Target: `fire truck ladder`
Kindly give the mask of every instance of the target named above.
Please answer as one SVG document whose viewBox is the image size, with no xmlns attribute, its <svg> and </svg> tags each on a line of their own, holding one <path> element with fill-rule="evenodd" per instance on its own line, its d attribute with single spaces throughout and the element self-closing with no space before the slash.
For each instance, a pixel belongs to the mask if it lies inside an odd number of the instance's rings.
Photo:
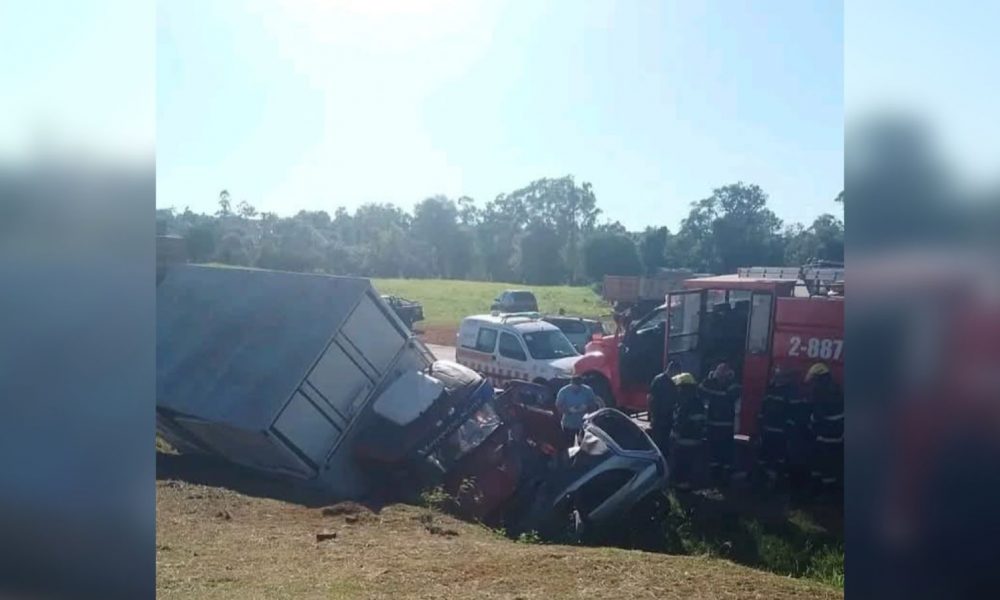
<svg viewBox="0 0 1000 600">
<path fill-rule="evenodd" d="M 814 261 L 800 267 L 747 267 L 738 269 L 738 276 L 742 278 L 757 278 L 801 281 L 811 295 L 818 295 L 833 291 L 842 293 L 844 284 L 844 264 L 830 261 Z"/>
</svg>

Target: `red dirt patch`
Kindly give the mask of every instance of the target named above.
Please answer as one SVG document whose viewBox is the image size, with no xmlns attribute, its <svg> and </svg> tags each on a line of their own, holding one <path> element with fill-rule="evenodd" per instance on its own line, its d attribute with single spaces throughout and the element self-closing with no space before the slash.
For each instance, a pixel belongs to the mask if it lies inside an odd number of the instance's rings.
<svg viewBox="0 0 1000 600">
<path fill-rule="evenodd" d="M 431 326 L 422 328 L 418 326 L 418 334 L 422 341 L 426 343 L 451 346 L 455 345 L 457 330 L 457 326 Z"/>
</svg>

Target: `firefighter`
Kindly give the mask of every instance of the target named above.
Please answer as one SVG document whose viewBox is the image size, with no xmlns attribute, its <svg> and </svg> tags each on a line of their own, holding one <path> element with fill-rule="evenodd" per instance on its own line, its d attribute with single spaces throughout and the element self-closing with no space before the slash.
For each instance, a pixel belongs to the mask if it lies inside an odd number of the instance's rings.
<svg viewBox="0 0 1000 600">
<path fill-rule="evenodd" d="M 834 380 L 827 365 L 817 362 L 808 370 L 805 380 L 809 388 L 809 396 L 812 409 L 810 423 L 814 443 L 812 457 L 811 474 L 816 491 L 823 492 L 835 491 L 842 483 L 843 472 L 844 420 L 843 394 L 841 388 Z"/>
<path fill-rule="evenodd" d="M 801 495 L 807 492 L 810 475 L 813 440 L 811 429 L 812 406 L 809 398 L 800 386 L 790 386 L 790 395 L 786 405 L 785 438 L 786 438 L 785 471 L 786 479 L 793 494 Z"/>
<path fill-rule="evenodd" d="M 672 378 L 678 374 L 679 369 L 676 363 L 671 361 L 663 372 L 654 377 L 649 387 L 648 402 L 651 426 L 650 431 L 652 439 L 665 457 L 669 455 L 669 443 L 673 425 L 676 400 L 676 388 Z"/>
<path fill-rule="evenodd" d="M 793 394 L 793 378 L 786 370 L 776 367 L 763 399 L 758 417 L 758 430 L 760 434 L 760 445 L 757 458 L 757 469 L 768 486 L 772 487 L 784 481 L 787 450 L 788 403 Z"/>
<path fill-rule="evenodd" d="M 670 448 L 672 463 L 673 482 L 678 490 L 686 491 L 692 489 L 700 461 L 703 445 L 705 425 L 705 407 L 698 393 L 697 380 L 689 373 L 685 372 L 672 377 L 676 398 Z"/>
<path fill-rule="evenodd" d="M 735 429 L 736 408 L 739 397 L 739 390 L 735 383 L 735 374 L 726 362 L 720 362 L 698 389 L 706 407 L 707 413 L 706 439 L 709 453 L 709 467 L 713 480 L 720 484 L 727 484 L 731 473 L 735 447 L 734 439 Z"/>
</svg>

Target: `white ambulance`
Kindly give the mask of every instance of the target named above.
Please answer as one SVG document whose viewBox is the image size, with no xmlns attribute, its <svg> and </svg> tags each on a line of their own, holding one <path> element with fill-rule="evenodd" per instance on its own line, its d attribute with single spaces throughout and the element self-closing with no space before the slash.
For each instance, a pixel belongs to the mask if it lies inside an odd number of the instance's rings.
<svg viewBox="0 0 1000 600">
<path fill-rule="evenodd" d="M 462 322 L 457 335 L 456 354 L 457 362 L 479 372 L 489 379 L 497 388 L 512 380 L 523 380 L 546 385 L 553 389 L 557 389 L 568 382 L 573 373 L 574 365 L 581 356 L 559 328 L 543 320 L 538 313 L 520 313 L 498 314 L 467 316 Z"/>
</svg>

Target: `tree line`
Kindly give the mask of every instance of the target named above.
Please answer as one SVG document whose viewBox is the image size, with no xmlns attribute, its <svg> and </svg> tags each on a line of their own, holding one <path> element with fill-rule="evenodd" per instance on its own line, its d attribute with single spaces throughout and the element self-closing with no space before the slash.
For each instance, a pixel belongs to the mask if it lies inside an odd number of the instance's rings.
<svg viewBox="0 0 1000 600">
<path fill-rule="evenodd" d="M 654 272 L 661 267 L 688 268 L 701 272 L 729 273 L 744 265 L 799 265 L 811 259 L 844 260 L 844 225 L 832 214 L 821 214 L 811 225 L 785 224 L 767 207 L 768 196 L 759 186 L 740 182 L 717 188 L 709 197 L 695 202 L 675 233 L 665 226 L 649 226 L 641 231 L 629 231 L 617 221 L 603 220 L 592 185 L 567 176 L 555 179 L 544 178 L 478 206 L 469 196 L 454 199 L 439 195 L 420 201 L 411 213 L 389 203 L 368 203 L 351 213 L 339 206 L 332 215 L 325 211 L 300 211 L 289 218 L 258 210 L 246 201 L 234 202 L 228 190 L 220 192 L 217 211 L 212 215 L 171 208 L 157 209 L 157 232 L 184 236 L 189 258 L 196 262 L 212 262 L 272 269 L 377 277 L 472 279 L 542 285 L 601 281 L 605 274 L 635 275 Z"/>
</svg>

